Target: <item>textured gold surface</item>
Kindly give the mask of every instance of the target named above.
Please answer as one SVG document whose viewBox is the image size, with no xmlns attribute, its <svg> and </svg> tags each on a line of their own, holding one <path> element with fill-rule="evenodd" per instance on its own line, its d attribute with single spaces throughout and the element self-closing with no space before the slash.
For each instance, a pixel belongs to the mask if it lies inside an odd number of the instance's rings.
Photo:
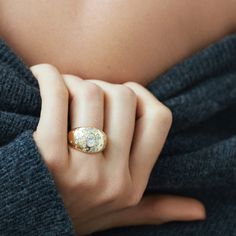
<svg viewBox="0 0 236 236">
<path fill-rule="evenodd" d="M 77 150 L 87 153 L 95 153 L 102 152 L 106 146 L 107 142 L 107 138 L 105 133 L 102 131 L 96 128 L 92 127 L 79 127 L 72 130 L 68 133 L 68 141 L 71 146 Z"/>
</svg>

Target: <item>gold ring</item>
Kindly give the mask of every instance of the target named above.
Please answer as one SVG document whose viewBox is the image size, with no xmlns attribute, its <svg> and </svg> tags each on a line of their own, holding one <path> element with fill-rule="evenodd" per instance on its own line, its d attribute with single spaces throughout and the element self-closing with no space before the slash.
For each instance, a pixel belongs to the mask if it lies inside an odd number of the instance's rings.
<svg viewBox="0 0 236 236">
<path fill-rule="evenodd" d="M 78 127 L 68 132 L 68 141 L 71 147 L 82 152 L 87 153 L 97 153 L 101 152 L 105 149 L 107 142 L 107 135 L 101 130 L 94 127 Z"/>
</svg>

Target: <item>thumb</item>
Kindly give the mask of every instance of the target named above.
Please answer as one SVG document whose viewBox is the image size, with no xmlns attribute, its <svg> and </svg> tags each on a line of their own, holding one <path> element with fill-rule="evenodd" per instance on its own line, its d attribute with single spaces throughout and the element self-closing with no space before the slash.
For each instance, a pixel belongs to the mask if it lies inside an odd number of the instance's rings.
<svg viewBox="0 0 236 236">
<path fill-rule="evenodd" d="M 157 225 L 173 221 L 186 221 L 203 220 L 206 218 L 206 214 L 205 209 L 202 203 L 197 200 L 190 198 L 178 196 L 168 195 L 151 195 L 143 197 L 139 204 L 133 207 L 127 208 L 115 213 L 105 219 L 110 221 L 107 222 L 108 225 L 103 224 L 104 228 L 109 228 L 125 226 L 138 225 L 149 225 L 153 224 Z"/>
</svg>

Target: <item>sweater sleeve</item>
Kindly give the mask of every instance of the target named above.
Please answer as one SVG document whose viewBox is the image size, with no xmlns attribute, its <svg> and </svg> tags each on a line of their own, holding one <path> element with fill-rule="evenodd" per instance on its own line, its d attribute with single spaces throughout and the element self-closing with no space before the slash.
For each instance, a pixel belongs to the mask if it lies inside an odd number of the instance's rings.
<svg viewBox="0 0 236 236">
<path fill-rule="evenodd" d="M 64 207 L 62 199 L 56 189 L 53 179 L 40 156 L 37 147 L 34 142 L 32 134 L 33 131 L 28 130 L 19 135 L 16 139 L 7 145 L 0 148 L 0 231 L 0 235 L 5 235 L 9 236 L 14 235 L 41 235 L 45 236 L 50 235 L 64 235 L 69 236 L 74 234 L 73 228 L 69 217 Z"/>
</svg>

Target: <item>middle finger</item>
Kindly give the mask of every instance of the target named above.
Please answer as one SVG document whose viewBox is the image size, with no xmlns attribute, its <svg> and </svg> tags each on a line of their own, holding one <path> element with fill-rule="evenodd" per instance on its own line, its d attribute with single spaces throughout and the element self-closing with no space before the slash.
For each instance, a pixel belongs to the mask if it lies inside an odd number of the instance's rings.
<svg viewBox="0 0 236 236">
<path fill-rule="evenodd" d="M 124 85 L 112 84 L 103 81 L 93 80 L 88 80 L 91 82 L 96 84 L 102 88 L 104 92 L 105 99 L 104 128 L 105 133 L 107 133 L 108 137 L 108 145 L 104 153 L 108 155 L 110 160 L 113 160 L 123 156 L 125 158 L 129 157 L 130 150 L 133 137 L 135 123 L 136 107 L 136 96 L 134 92 L 130 89 Z"/>
</svg>

